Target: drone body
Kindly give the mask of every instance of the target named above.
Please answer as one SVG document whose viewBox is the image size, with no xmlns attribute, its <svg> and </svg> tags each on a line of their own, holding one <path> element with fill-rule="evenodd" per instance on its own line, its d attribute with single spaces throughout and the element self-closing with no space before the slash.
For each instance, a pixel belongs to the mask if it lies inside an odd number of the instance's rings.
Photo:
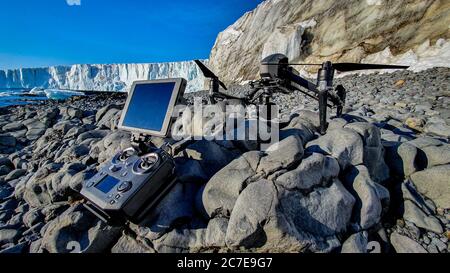
<svg viewBox="0 0 450 273">
<path fill-rule="evenodd" d="M 226 91 L 226 86 L 221 82 L 217 76 L 198 60 L 195 61 L 202 71 L 205 77 L 211 79 L 209 95 L 211 103 L 217 103 L 218 100 L 240 100 L 245 104 L 255 104 L 256 99 L 259 99 L 259 104 L 263 104 L 267 105 L 271 104 L 270 99 L 275 92 L 290 93 L 294 91 L 299 91 L 319 102 L 320 133 L 325 135 L 327 127 L 327 107 L 336 108 L 336 112 L 337 116 L 341 116 L 346 97 L 346 89 L 340 84 L 333 90 L 333 83 L 335 71 L 345 72 L 358 70 L 375 69 L 405 69 L 409 67 L 405 66 L 351 63 L 332 63 L 328 61 L 321 64 L 297 64 L 300 65 L 306 65 L 321 66 L 317 75 L 317 82 L 313 83 L 299 75 L 289 62 L 288 58 L 282 54 L 274 54 L 265 58 L 261 61 L 260 72 L 261 79 L 250 82 L 252 90 L 249 94 L 242 98 L 239 98 L 222 93 L 219 89 L 221 85 Z"/>
</svg>

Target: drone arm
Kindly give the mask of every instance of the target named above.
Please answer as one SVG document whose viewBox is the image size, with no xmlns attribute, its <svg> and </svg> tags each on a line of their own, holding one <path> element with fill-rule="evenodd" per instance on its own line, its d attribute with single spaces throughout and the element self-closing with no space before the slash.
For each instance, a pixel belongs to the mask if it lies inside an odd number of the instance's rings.
<svg viewBox="0 0 450 273">
<path fill-rule="evenodd" d="M 316 85 L 313 83 L 289 71 L 286 72 L 286 77 L 291 81 L 302 87 L 306 88 L 308 90 L 313 92 L 317 94 L 319 93 L 319 91 Z"/>
</svg>

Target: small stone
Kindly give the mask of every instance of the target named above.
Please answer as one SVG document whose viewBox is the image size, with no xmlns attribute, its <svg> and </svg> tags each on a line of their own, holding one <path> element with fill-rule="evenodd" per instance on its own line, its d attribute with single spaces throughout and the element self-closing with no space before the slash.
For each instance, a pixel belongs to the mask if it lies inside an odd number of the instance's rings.
<svg viewBox="0 0 450 273">
<path fill-rule="evenodd" d="M 425 124 L 425 121 L 423 119 L 419 118 L 415 118 L 411 117 L 406 120 L 405 123 L 408 127 L 414 129 L 418 131 L 423 131 L 423 128 Z"/>
<path fill-rule="evenodd" d="M 5 180 L 6 182 L 11 181 L 20 177 L 26 174 L 28 172 L 25 170 L 21 169 L 17 169 L 12 171 L 5 177 Z"/>
</svg>

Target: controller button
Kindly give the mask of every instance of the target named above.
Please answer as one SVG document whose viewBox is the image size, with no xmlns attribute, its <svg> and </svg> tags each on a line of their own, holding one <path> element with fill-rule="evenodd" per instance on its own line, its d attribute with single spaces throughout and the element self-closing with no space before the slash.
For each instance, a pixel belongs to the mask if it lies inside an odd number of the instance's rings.
<svg viewBox="0 0 450 273">
<path fill-rule="evenodd" d="M 118 199 L 122 196 L 120 194 L 116 194 L 115 197 L 115 199 Z"/>
<path fill-rule="evenodd" d="M 120 192 L 125 192 L 132 188 L 132 183 L 129 181 L 124 181 L 126 182 L 122 182 L 118 187 L 117 190 Z"/>
<path fill-rule="evenodd" d="M 111 200 L 110 203 L 112 205 L 116 203 L 116 201 L 115 200 Z"/>
<path fill-rule="evenodd" d="M 116 172 L 121 170 L 121 167 L 114 165 L 113 165 L 109 167 L 109 170 L 112 172 Z"/>
<path fill-rule="evenodd" d="M 128 174 L 128 172 L 126 171 L 121 174 L 122 177 L 126 177 Z"/>
</svg>

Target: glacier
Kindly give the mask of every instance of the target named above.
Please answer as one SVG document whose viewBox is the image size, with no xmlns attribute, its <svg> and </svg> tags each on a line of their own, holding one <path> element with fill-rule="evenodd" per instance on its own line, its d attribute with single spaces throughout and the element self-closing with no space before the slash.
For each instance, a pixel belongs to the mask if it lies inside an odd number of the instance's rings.
<svg viewBox="0 0 450 273">
<path fill-rule="evenodd" d="M 18 69 L 0 70 L 0 88 L 35 88 L 33 87 L 78 90 L 111 91 L 127 91 L 133 81 L 140 80 L 146 80 L 181 77 L 185 78 L 188 82 L 186 92 L 192 92 L 204 89 L 205 79 L 196 64 L 192 61 L 184 61 L 180 62 L 154 63 L 128 64 L 79 64 L 68 66 L 54 66 L 42 68 L 24 68 Z M 209 60 L 202 60 L 206 65 Z"/>
</svg>

